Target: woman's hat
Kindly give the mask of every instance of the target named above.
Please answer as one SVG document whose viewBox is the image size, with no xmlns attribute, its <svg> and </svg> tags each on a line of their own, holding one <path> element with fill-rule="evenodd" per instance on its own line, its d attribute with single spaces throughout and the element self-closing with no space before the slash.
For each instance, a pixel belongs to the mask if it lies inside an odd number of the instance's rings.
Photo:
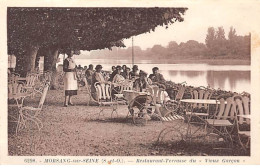
<svg viewBox="0 0 260 168">
<path fill-rule="evenodd" d="M 138 70 L 138 66 L 137 65 L 133 65 L 133 68 L 131 69 L 135 69 Z"/>
<path fill-rule="evenodd" d="M 118 65 L 116 68 L 118 70 L 122 70 L 122 67 Z"/>
<path fill-rule="evenodd" d="M 97 69 L 101 69 L 104 68 L 100 65 L 98 65 L 94 68 Z"/>
</svg>

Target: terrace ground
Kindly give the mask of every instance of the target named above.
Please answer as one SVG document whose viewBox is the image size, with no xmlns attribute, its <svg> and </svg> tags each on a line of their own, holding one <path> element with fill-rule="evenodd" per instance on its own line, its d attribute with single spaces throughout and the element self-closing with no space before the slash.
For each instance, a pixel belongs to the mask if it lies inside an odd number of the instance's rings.
<svg viewBox="0 0 260 168">
<path fill-rule="evenodd" d="M 43 127 L 39 132 L 33 124 L 29 124 L 29 128 L 22 130 L 16 135 L 15 132 L 16 123 L 8 121 L 8 149 L 9 155 L 16 156 L 69 156 L 149 156 L 153 155 L 164 156 L 200 156 L 215 155 L 224 156 L 245 155 L 241 151 L 239 147 L 235 146 L 232 150 L 219 148 L 214 150 L 211 141 L 200 140 L 190 143 L 183 143 L 178 135 L 178 132 L 169 133 L 165 141 L 158 145 L 154 145 L 161 130 L 174 124 L 184 124 L 183 130 L 185 131 L 187 124 L 181 121 L 168 122 L 164 123 L 159 121 L 150 120 L 146 125 L 141 124 L 133 125 L 131 119 L 126 117 L 128 110 L 126 105 L 120 105 L 118 111 L 118 116 L 114 119 L 110 119 L 110 109 L 106 110 L 107 114 L 104 119 L 100 120 L 98 118 L 99 107 L 93 105 L 87 106 L 88 98 L 85 90 L 80 90 L 74 98 L 74 103 L 76 106 L 63 107 L 64 93 L 62 90 L 49 90 L 46 99 L 44 106 L 39 117 L 43 123 Z M 37 106 L 40 97 L 34 99 L 26 98 L 24 105 Z M 17 112 L 14 108 L 9 108 L 9 114 L 15 115 Z M 216 144 L 222 146 L 224 144 Z"/>
</svg>

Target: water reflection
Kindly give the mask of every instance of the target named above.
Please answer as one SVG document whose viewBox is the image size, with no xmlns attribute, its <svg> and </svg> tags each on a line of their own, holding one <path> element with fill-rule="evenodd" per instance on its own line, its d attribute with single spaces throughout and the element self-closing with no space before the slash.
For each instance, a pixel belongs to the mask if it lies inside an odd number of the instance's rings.
<svg viewBox="0 0 260 168">
<path fill-rule="evenodd" d="M 250 93 L 250 66 L 246 65 L 218 65 L 196 64 L 149 64 L 147 60 L 143 60 L 145 64 L 136 64 L 140 67 L 138 68 L 145 71 L 149 74 L 152 73 L 152 68 L 156 66 L 159 67 L 160 71 L 164 76 L 166 80 L 170 80 L 179 83 L 186 81 L 188 85 L 197 86 L 208 86 L 212 87 L 216 89 L 220 88 L 228 91 L 241 92 L 245 91 Z M 111 60 L 89 59 L 76 59 L 76 63 L 82 66 L 88 65 L 92 63 L 92 64 L 96 65 L 98 64 L 102 64 L 104 70 L 110 70 L 112 65 L 120 65 L 125 64 L 129 67 L 132 67 L 132 64 L 126 63 L 127 60 L 117 60 L 111 63 Z"/>
<path fill-rule="evenodd" d="M 250 71 L 217 71 L 209 70 L 207 71 L 170 71 L 169 73 L 163 72 L 161 73 L 169 74 L 165 77 L 177 82 L 181 82 L 186 81 L 189 85 L 200 86 L 209 86 L 216 89 L 221 88 L 219 89 L 229 90 L 237 92 L 241 92 L 245 91 L 250 92 Z"/>
</svg>

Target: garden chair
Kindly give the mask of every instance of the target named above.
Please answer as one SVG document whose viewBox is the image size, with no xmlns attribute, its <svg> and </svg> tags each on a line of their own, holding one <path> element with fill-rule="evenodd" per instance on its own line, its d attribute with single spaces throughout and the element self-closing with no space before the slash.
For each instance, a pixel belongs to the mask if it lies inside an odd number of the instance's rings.
<svg viewBox="0 0 260 168">
<path fill-rule="evenodd" d="M 24 82 L 19 82 L 23 84 L 23 88 L 25 89 L 27 93 L 31 93 L 30 94 L 33 98 L 35 94 L 35 90 L 34 86 L 35 88 L 35 83 L 38 77 L 38 74 L 30 73 L 28 75 L 27 73 L 26 80 L 25 84 Z"/>
<path fill-rule="evenodd" d="M 170 100 L 165 103 L 163 107 L 161 108 L 160 109 L 162 116 L 162 120 L 165 121 L 174 121 L 174 120 L 179 118 L 183 118 L 183 114 L 182 116 L 177 115 L 177 113 L 180 113 L 182 109 L 181 106 L 180 100 L 183 98 L 186 88 L 186 86 L 184 85 L 179 85 L 177 89 L 178 89 L 178 91 L 176 95 L 174 100 Z M 163 110 L 162 108 L 164 108 L 166 109 L 164 113 L 162 112 Z"/>
<path fill-rule="evenodd" d="M 170 125 L 166 125 L 166 127 L 162 130 L 160 132 L 157 139 L 157 143 L 158 143 L 164 140 L 166 136 L 167 135 L 172 132 L 175 132 L 175 137 L 179 137 L 179 140 L 178 138 L 176 139 L 177 141 L 186 139 L 186 135 L 187 131 L 185 130 L 184 115 L 183 109 L 181 106 L 180 100 L 183 98 L 186 88 L 186 86 L 182 84 L 181 84 L 177 86 L 178 91 L 174 99 L 175 100 L 170 100 L 165 103 L 164 106 L 160 107 L 158 110 L 160 113 L 160 118 L 163 123 L 170 123 Z"/>
<path fill-rule="evenodd" d="M 153 113 L 151 109 L 150 109 L 148 105 L 152 102 L 152 96 L 144 93 L 141 93 L 138 95 L 129 102 L 128 109 L 129 110 L 128 114 L 130 113 L 132 117 L 132 120 L 133 124 L 136 124 L 136 121 L 141 119 L 145 121 L 144 123 L 145 125 L 150 118 Z M 128 118 L 128 115 L 127 116 Z"/>
<path fill-rule="evenodd" d="M 186 113 L 187 117 L 194 117 L 192 116 L 198 117 L 203 119 L 208 118 L 210 114 L 209 113 L 209 104 L 205 103 L 206 104 L 197 103 L 193 103 L 190 107 Z M 213 91 L 209 89 L 205 88 L 202 88 L 201 87 L 191 90 L 190 95 L 191 93 L 191 99 L 199 99 L 210 100 L 211 97 L 213 93 Z M 193 123 L 197 123 L 199 122 L 195 122 Z"/>
<path fill-rule="evenodd" d="M 18 82 L 18 78 L 20 77 L 20 74 L 14 73 L 15 72 L 11 73 L 12 74 L 8 75 L 8 83 L 11 83 Z"/>
<path fill-rule="evenodd" d="M 16 101 L 16 105 L 13 106 L 15 106 L 19 107 L 17 108 L 20 109 L 22 107 L 23 103 L 25 97 L 30 96 L 24 91 L 23 86 L 23 85 L 18 83 L 17 81 L 13 81 L 12 83 L 8 83 L 8 99 L 10 100 L 14 100 Z M 14 105 L 8 103 L 8 106 L 12 106 Z"/>
<path fill-rule="evenodd" d="M 118 105 L 117 102 L 113 101 L 111 94 L 111 84 L 109 83 L 102 83 L 96 82 L 94 85 L 95 88 L 97 93 L 97 101 L 96 101 L 99 105 L 99 110 L 98 119 L 102 113 L 103 116 L 105 116 L 104 111 L 104 109 L 108 108 L 112 108 L 111 117 L 112 119 L 113 117 L 113 113 L 117 113 L 116 114 L 118 117 L 117 109 Z"/>
<path fill-rule="evenodd" d="M 247 147 L 248 149 L 249 147 L 251 135 L 250 137 L 250 119 L 251 121 L 250 114 L 250 100 L 248 96 L 236 95 L 233 98 L 235 106 L 236 122 L 237 131 L 239 143 L 245 152 Z M 247 141 L 244 141 L 245 140 Z"/>
<path fill-rule="evenodd" d="M 226 142 L 231 142 L 232 147 L 233 145 L 233 140 L 231 134 L 231 133 L 233 130 L 235 123 L 235 108 L 234 104 L 233 97 L 229 97 L 225 98 L 225 95 L 222 95 L 216 98 L 216 110 L 214 116 L 213 116 L 210 118 L 204 120 L 206 124 L 207 130 L 210 130 L 209 134 L 215 134 L 215 133 L 224 138 Z"/>
<path fill-rule="evenodd" d="M 84 84 L 85 82 L 86 94 L 87 94 L 89 98 L 87 104 L 89 107 L 90 101 L 94 101 L 95 103 L 95 101 L 92 96 L 91 93 L 91 87 L 88 83 L 86 78 L 83 78 Z"/>
<path fill-rule="evenodd" d="M 115 98 L 115 100 L 119 103 L 126 104 L 126 103 L 123 93 L 124 90 L 133 90 L 133 82 L 130 80 L 125 80 L 124 82 L 119 84 L 118 87 L 119 85 L 119 91 L 115 91 L 118 93 L 114 94 Z"/>
<path fill-rule="evenodd" d="M 16 130 L 16 135 L 22 128 L 26 128 L 26 124 L 29 120 L 30 121 L 34 123 L 35 123 L 39 131 L 43 126 L 42 122 L 41 121 L 38 117 L 39 114 L 43 107 L 44 102 L 46 98 L 47 92 L 50 85 L 50 83 L 45 83 L 45 88 L 44 86 L 43 92 L 40 99 L 38 107 L 34 107 L 26 106 L 20 108 L 19 112 L 19 116 L 17 125 Z"/>
</svg>

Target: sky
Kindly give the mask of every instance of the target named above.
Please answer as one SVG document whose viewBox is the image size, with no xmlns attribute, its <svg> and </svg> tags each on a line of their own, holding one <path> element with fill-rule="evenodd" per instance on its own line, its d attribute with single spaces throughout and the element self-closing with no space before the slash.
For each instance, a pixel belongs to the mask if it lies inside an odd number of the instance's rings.
<svg viewBox="0 0 260 168">
<path fill-rule="evenodd" d="M 134 37 L 134 45 L 140 46 L 142 49 L 151 48 L 154 44 L 159 44 L 166 47 L 170 41 L 175 41 L 178 43 L 185 42 L 189 40 L 195 40 L 204 44 L 206 36 L 208 27 L 214 27 L 216 28 L 221 26 L 225 29 L 226 37 L 227 37 L 230 27 L 232 26 L 236 29 L 237 35 L 245 35 L 249 34 L 252 25 L 247 23 L 251 23 L 255 21 L 255 19 L 251 12 L 249 13 L 252 9 L 250 3 L 243 3 L 245 4 L 237 3 L 225 3 L 225 5 L 216 1 L 213 3 L 199 3 L 191 5 L 189 4 L 185 6 L 189 8 L 184 16 L 184 22 L 175 22 L 174 24 L 170 25 L 168 29 L 159 25 L 154 32 L 139 35 Z M 132 42 L 131 38 L 123 40 L 127 48 L 128 47 L 132 46 Z"/>
<path fill-rule="evenodd" d="M 167 28 L 161 26 L 157 26 L 154 32 L 147 33 L 136 36 L 134 36 L 134 46 L 140 46 L 144 50 L 147 48 L 151 48 L 157 44 L 167 47 L 168 43 L 171 41 L 176 41 L 178 44 L 182 42 L 186 42 L 189 40 L 195 40 L 201 43 L 205 43 L 205 40 L 208 28 L 211 27 L 217 28 L 222 26 L 224 28 L 226 37 L 227 38 L 230 27 L 233 26 L 236 30 L 237 35 L 247 35 L 259 29 L 259 25 L 258 20 L 260 12 L 260 3 L 249 3 L 255 0 L 249 0 L 239 1 L 241 0 L 219 1 L 214 0 L 210 1 L 203 1 L 197 0 L 192 3 L 188 1 L 182 1 L 180 5 L 175 5 L 171 7 L 186 7 L 188 8 L 184 16 L 184 22 L 176 22 L 168 26 L 168 30 Z M 127 48 L 132 46 L 132 38 L 124 39 L 124 43 Z M 83 51 L 80 53 L 89 55 L 90 52 L 86 51 Z M 172 6 L 165 6 L 168 7 Z"/>
</svg>

